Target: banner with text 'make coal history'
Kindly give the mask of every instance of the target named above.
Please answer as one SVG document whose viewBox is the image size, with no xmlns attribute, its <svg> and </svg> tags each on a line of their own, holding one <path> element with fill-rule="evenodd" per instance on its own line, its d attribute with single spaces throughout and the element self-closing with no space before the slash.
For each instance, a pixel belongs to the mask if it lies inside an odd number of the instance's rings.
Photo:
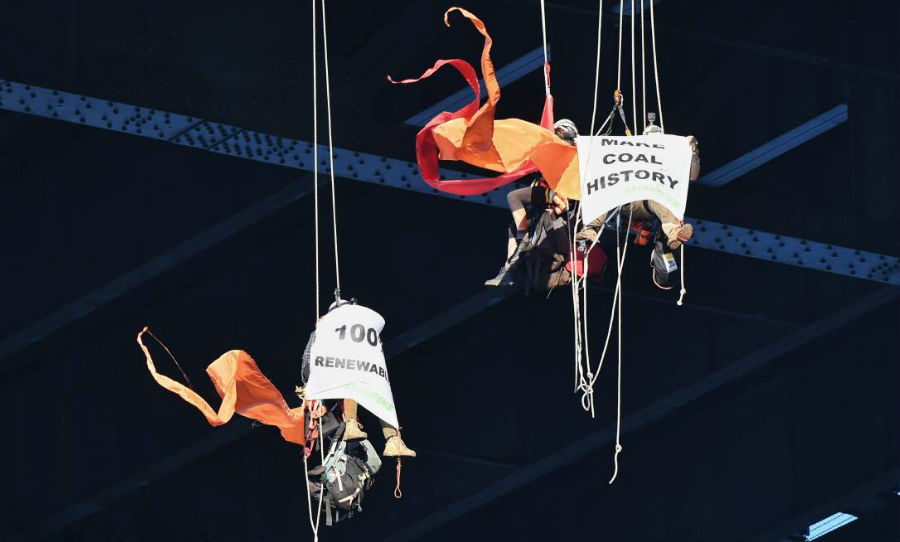
<svg viewBox="0 0 900 542">
<path fill-rule="evenodd" d="M 393 427 L 399 427 L 380 335 L 385 323 L 383 317 L 371 309 L 359 305 L 345 304 L 331 311 L 319 320 L 316 327 L 316 337 L 310 352 L 310 373 L 305 392 L 308 399 L 351 399 Z"/>
<path fill-rule="evenodd" d="M 687 137 L 671 135 L 648 135 L 644 136 L 612 136 L 578 137 L 577 144 L 581 183 L 582 219 L 586 224 L 613 209 L 632 201 L 653 200 L 668 208 L 677 218 L 683 219 L 687 200 L 691 158 L 691 150 Z"/>
</svg>

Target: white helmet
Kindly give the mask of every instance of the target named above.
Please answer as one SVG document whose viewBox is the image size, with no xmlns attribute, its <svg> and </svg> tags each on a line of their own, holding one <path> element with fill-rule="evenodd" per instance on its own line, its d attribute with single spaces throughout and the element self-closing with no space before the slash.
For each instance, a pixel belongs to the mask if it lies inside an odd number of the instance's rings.
<svg viewBox="0 0 900 542">
<path fill-rule="evenodd" d="M 663 134 L 661 127 L 655 124 L 656 117 L 656 113 L 650 111 L 647 115 L 647 124 L 646 124 L 642 135 L 646 135 Z"/>
<path fill-rule="evenodd" d="M 574 143 L 574 142 L 578 135 L 578 131 L 576 126 L 572 120 L 563 118 L 554 123 L 554 131 L 556 135 L 570 143 Z"/>
<path fill-rule="evenodd" d="M 329 306 L 328 311 L 329 312 L 341 306 L 351 304 L 356 304 L 356 299 L 354 298 L 350 300 L 339 299 L 335 301 Z"/>
</svg>

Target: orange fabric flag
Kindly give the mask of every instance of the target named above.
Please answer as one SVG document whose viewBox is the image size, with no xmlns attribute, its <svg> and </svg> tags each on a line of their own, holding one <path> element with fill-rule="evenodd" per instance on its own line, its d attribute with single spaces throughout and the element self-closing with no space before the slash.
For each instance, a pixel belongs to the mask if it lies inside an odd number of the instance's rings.
<svg viewBox="0 0 900 542">
<path fill-rule="evenodd" d="M 405 84 L 413 83 L 428 77 L 444 65 L 450 64 L 464 76 L 475 94 L 474 101 L 454 113 L 443 112 L 432 119 L 417 135 L 417 159 L 424 179 L 435 188 L 455 194 L 468 195 L 480 194 L 513 181 L 538 169 L 552 188 L 566 198 L 580 199 L 577 152 L 575 148 L 556 136 L 552 130 L 552 96 L 547 96 L 542 122 L 544 126 L 518 119 L 495 120 L 495 110 L 500 98 L 500 90 L 490 56 L 492 40 L 483 22 L 471 12 L 454 6 L 444 14 L 444 23 L 449 26 L 448 15 L 455 10 L 465 16 L 486 39 L 481 58 L 481 69 L 488 95 L 487 101 L 479 108 L 480 92 L 472 67 L 461 59 L 441 60 L 419 78 L 398 81 Z M 440 181 L 438 172 L 437 160 L 459 160 L 475 166 L 502 173 L 499 177 L 467 180 Z"/>
<path fill-rule="evenodd" d="M 137 335 L 137 341 L 145 356 L 148 369 L 151 375 L 160 386 L 176 394 L 199 410 L 213 427 L 227 423 L 235 412 L 262 423 L 278 427 L 286 441 L 305 446 L 303 407 L 290 409 L 281 393 L 260 370 L 253 359 L 244 351 L 232 350 L 222 355 L 208 366 L 206 371 L 222 400 L 217 412 L 192 389 L 158 372 L 148 349 L 142 341 L 144 333 L 152 335 L 146 327 Z"/>
</svg>

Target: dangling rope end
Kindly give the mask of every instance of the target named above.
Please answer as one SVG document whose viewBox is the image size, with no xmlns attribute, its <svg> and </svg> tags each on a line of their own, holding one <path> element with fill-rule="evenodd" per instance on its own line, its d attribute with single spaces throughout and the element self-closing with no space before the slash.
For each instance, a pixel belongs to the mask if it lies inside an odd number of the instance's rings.
<svg viewBox="0 0 900 542">
<path fill-rule="evenodd" d="M 608 483 L 610 485 L 614 482 L 617 477 L 618 471 L 618 456 L 622 451 L 622 447 L 618 442 L 615 447 L 614 464 L 614 472 L 611 478 Z"/>
<path fill-rule="evenodd" d="M 401 476 L 402 466 L 401 457 L 398 456 L 396 466 L 396 483 L 394 491 L 394 497 L 398 500 L 402 498 L 401 483 Z"/>
<path fill-rule="evenodd" d="M 685 259 L 685 245 L 683 242 L 680 248 L 680 276 L 681 284 L 680 295 L 676 305 L 682 306 L 684 297 L 687 292 L 685 284 L 685 269 L 684 265 Z"/>
</svg>

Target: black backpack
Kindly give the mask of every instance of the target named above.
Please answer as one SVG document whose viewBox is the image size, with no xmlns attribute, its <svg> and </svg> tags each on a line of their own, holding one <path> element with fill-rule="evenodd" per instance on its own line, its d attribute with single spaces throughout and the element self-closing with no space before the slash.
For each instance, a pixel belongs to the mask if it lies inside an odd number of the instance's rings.
<svg viewBox="0 0 900 542">
<path fill-rule="evenodd" d="M 565 216 L 557 216 L 550 212 L 542 211 L 532 216 L 527 238 L 520 244 L 518 251 L 518 259 L 513 271 L 516 282 L 524 285 L 526 294 L 533 290 L 542 291 L 569 284 L 571 280 L 571 273 L 566 267 L 569 257 L 571 232 Z"/>
<path fill-rule="evenodd" d="M 362 503 L 366 490 L 370 488 L 374 481 L 373 477 L 381 467 L 381 460 L 371 443 L 367 440 L 344 441 L 342 437 L 346 425 L 341 422 L 336 428 L 329 431 L 330 447 L 323 463 L 309 470 L 310 480 L 310 493 L 315 503 L 321 498 L 326 520 L 326 525 L 330 526 L 334 523 L 350 517 L 362 511 Z M 324 435 L 332 424 L 328 417 L 334 418 L 334 414 L 330 413 L 323 418 L 322 426 Z"/>
</svg>

